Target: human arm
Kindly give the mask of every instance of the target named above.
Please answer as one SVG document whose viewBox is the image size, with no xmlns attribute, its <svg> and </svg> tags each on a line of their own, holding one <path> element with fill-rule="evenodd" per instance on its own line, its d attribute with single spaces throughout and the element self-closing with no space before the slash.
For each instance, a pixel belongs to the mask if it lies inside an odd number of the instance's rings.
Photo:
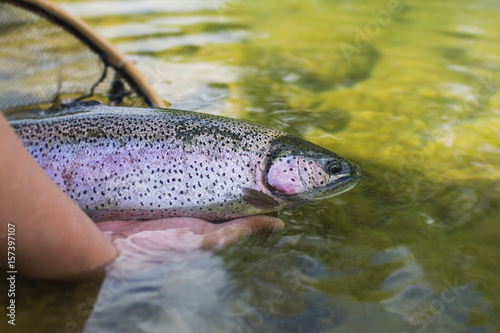
<svg viewBox="0 0 500 333">
<path fill-rule="evenodd" d="M 15 134 L 2 114 L 0 114 L 0 260 L 4 266 L 7 261 L 7 224 L 15 225 L 15 268 L 24 275 L 41 278 L 52 278 L 74 275 L 81 272 L 95 270 L 94 274 L 99 274 L 99 267 L 110 261 L 118 254 L 109 237 L 102 233 L 84 212 L 79 209 L 46 174 L 26 150 Z"/>
</svg>

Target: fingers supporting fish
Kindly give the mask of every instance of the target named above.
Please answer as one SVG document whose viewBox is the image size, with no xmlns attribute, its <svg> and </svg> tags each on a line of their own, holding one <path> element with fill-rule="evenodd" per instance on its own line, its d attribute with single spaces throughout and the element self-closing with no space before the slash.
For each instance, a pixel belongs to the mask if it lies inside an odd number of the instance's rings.
<svg viewBox="0 0 500 333">
<path fill-rule="evenodd" d="M 174 230 L 179 233 L 171 233 L 180 235 L 188 231 L 192 234 L 203 238 L 200 246 L 205 249 L 220 249 L 241 239 L 250 235 L 255 235 L 264 230 L 269 233 L 283 229 L 284 225 L 283 221 L 277 218 L 268 216 L 251 216 L 233 220 L 218 224 L 214 224 L 200 219 L 184 217 L 163 219 L 148 221 L 110 221 L 97 223 L 98 228 L 107 234 L 114 240 L 128 237 L 135 234 L 146 231 L 157 231 Z M 167 241 L 173 241 L 169 237 Z M 170 245 L 164 244 L 168 247 Z"/>
<path fill-rule="evenodd" d="M 251 235 L 255 235 L 264 230 L 267 233 L 278 231 L 284 229 L 284 222 L 278 218 L 267 216 L 252 216 L 248 217 L 237 219 L 217 225 L 219 228 L 207 234 L 204 238 L 202 245 L 203 249 L 221 249 L 246 237 Z"/>
</svg>

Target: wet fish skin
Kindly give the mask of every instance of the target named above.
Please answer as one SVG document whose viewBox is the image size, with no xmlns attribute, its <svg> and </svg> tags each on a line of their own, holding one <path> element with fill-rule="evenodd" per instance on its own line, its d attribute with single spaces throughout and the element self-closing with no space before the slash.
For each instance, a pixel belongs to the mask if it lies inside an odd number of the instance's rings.
<svg viewBox="0 0 500 333">
<path fill-rule="evenodd" d="M 28 150 L 46 172 L 94 221 L 152 219 L 179 216 L 189 216 L 217 222 L 245 216 L 267 213 L 316 198 L 331 196 L 352 188 L 360 178 L 359 168 L 336 154 L 313 144 L 280 131 L 234 119 L 172 109 L 126 108 L 99 105 L 74 108 L 70 114 L 53 117 L 12 121 L 11 125 Z"/>
</svg>

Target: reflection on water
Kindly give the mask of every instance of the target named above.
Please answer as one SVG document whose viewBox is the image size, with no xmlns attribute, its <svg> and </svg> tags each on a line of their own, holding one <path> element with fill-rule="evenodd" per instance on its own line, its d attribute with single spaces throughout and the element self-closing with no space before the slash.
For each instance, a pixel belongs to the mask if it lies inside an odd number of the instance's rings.
<svg viewBox="0 0 500 333">
<path fill-rule="evenodd" d="M 224 297 L 220 295 L 230 295 L 231 286 L 228 273 L 225 269 L 222 258 L 197 250 L 189 249 L 189 239 L 186 239 L 186 248 L 174 250 L 152 250 L 127 239 L 117 241 L 117 245 L 121 253 L 119 258 L 109 267 L 107 277 L 102 286 L 90 317 L 85 328 L 85 332 L 166 332 L 212 331 L 218 332 L 232 329 L 230 324 L 237 309 L 243 310 L 246 306 L 242 299 Z M 206 329 L 206 325 L 214 320 L 217 317 L 217 325 L 213 325 L 213 329 Z"/>
<path fill-rule="evenodd" d="M 217 114 L 231 115 L 225 106 L 230 95 L 229 84 L 236 81 L 238 74 L 238 68 L 205 62 L 178 63 L 176 62 L 168 63 L 162 60 L 149 57 L 143 57 L 146 61 L 136 64 L 142 73 L 148 77 L 150 82 L 155 85 L 156 90 L 163 92 L 161 96 L 169 102 L 171 108 L 190 110 L 196 110 L 203 112 Z"/>
<path fill-rule="evenodd" d="M 369 332 L 448 332 L 496 332 L 500 310 L 500 209 L 500 104 L 500 9 L 497 1 L 400 1 L 397 9 L 384 0 L 344 1 L 100 1 L 63 3 L 64 7 L 87 20 L 133 59 L 172 107 L 228 115 L 276 127 L 318 143 L 362 165 L 364 177 L 356 188 L 338 197 L 305 205 L 296 211 L 281 213 L 287 227 L 263 243 L 245 241 L 216 254 L 176 255 L 179 260 L 173 261 L 171 252 L 153 266 L 117 278 L 110 275 L 102 287 L 99 300 L 86 328 L 88 332 L 108 331 L 112 327 L 135 332 L 191 331 L 264 332 Z M 70 318 L 79 304 L 53 306 Z M 50 329 L 62 331 L 66 322 L 56 320 Z M 42 300 L 52 295 L 39 287 Z M 106 290 L 117 290 L 106 299 Z M 41 315 L 37 322 L 47 322 Z"/>
<path fill-rule="evenodd" d="M 224 1 L 186 0 L 181 1 L 171 0 L 145 0 L 141 1 L 104 1 L 82 2 L 77 1 L 72 3 L 65 3 L 64 8 L 73 14 L 82 17 L 94 17 L 112 15 L 118 15 L 122 16 L 149 13 L 166 13 L 193 12 L 207 10 L 213 10 L 217 8 L 218 3 Z"/>
</svg>

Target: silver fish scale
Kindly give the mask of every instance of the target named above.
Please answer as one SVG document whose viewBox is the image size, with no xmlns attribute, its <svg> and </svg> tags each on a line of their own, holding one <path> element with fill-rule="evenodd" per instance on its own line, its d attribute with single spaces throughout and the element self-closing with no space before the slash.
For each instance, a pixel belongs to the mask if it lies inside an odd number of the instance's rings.
<svg viewBox="0 0 500 333">
<path fill-rule="evenodd" d="M 83 209 L 96 221 L 115 219 L 147 219 L 178 216 L 191 216 L 213 221 L 220 221 L 260 213 L 259 209 L 242 200 L 244 188 L 264 191 L 261 173 L 262 163 L 272 140 L 286 134 L 279 131 L 228 118 L 206 115 L 187 111 L 109 107 L 99 106 L 86 113 L 84 108 L 73 114 L 43 119 L 16 121 L 10 123 L 29 151 L 50 177 Z"/>
</svg>

